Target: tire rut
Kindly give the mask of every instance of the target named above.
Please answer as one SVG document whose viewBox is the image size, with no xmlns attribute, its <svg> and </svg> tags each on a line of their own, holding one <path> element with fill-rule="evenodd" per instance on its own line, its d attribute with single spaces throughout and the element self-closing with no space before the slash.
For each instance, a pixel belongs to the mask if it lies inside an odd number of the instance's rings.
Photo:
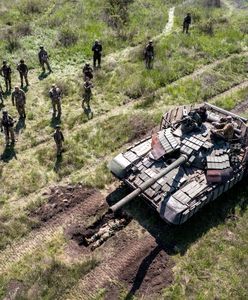
<svg viewBox="0 0 248 300">
<path fill-rule="evenodd" d="M 148 249 L 153 246 L 155 247 L 157 244 L 154 238 L 150 235 L 147 235 L 142 238 L 137 241 L 137 240 L 130 239 L 122 250 L 117 248 L 111 257 L 101 263 L 101 265 L 97 267 L 83 278 L 79 280 L 76 286 L 63 298 L 68 300 L 77 299 L 87 300 L 94 296 L 97 291 L 102 288 L 110 282 L 118 279 L 118 277 L 121 273 L 128 265 L 132 263 L 133 259 L 140 254 L 141 250 Z M 118 244 L 118 239 L 122 239 L 121 235 L 115 238 Z M 125 228 L 128 229 L 128 227 Z"/>
<path fill-rule="evenodd" d="M 12 264 L 16 263 L 22 259 L 26 254 L 30 253 L 36 249 L 42 244 L 50 241 L 57 235 L 63 233 L 66 228 L 75 223 L 79 221 L 83 222 L 83 216 L 87 214 L 93 214 L 96 210 L 96 209 L 102 205 L 105 205 L 105 198 L 101 193 L 95 192 L 81 203 L 75 206 L 71 209 L 63 212 L 46 223 L 43 223 L 41 227 L 32 231 L 24 238 L 18 241 L 7 247 L 7 248 L 0 252 L 0 274 L 4 273 L 10 268 Z"/>
</svg>

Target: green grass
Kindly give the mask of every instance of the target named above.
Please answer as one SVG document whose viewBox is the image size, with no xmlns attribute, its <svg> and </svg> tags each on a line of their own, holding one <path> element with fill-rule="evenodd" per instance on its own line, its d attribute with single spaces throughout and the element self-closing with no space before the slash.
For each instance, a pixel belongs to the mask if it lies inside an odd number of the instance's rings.
<svg viewBox="0 0 248 300">
<path fill-rule="evenodd" d="M 206 101 L 247 79 L 247 55 L 235 56 L 247 50 L 247 11 L 234 11 L 230 18 L 227 7 L 209 10 L 202 6 L 199 1 L 176 7 L 184 1 L 136 0 L 128 4 L 128 18 L 124 25 L 117 29 L 110 25 L 106 7 L 107 1 L 74 1 L 72 6 L 68 1 L 47 1 L 45 6 L 36 0 L 12 0 L 0 5 L 0 55 L 9 61 L 13 69 L 13 84 L 20 82 L 15 66 L 21 57 L 25 58 L 31 70 L 30 75 L 31 85 L 27 94 L 27 114 L 26 127 L 19 132 L 14 156 L 6 161 L 0 161 L 1 192 L 0 197 L 0 249 L 4 248 L 28 234 L 37 224 L 28 217 L 29 212 L 47 201 L 41 193 L 51 185 L 80 182 L 88 186 L 104 189 L 114 180 L 107 168 L 108 161 L 132 142 L 156 126 L 168 105 L 186 104 Z M 187 248 L 187 252 L 176 256 L 175 283 L 163 293 L 169 299 L 197 298 L 201 299 L 226 298 L 230 295 L 234 298 L 245 298 L 245 258 L 247 248 L 245 236 L 247 229 L 246 214 L 242 214 L 237 206 L 238 222 L 224 221 L 216 215 L 212 227 L 200 235 L 202 224 L 197 222 L 195 227 L 186 229 L 186 237 L 175 232 L 180 241 L 178 247 Z M 96 264 L 95 260 L 69 265 L 47 246 L 24 258 L 18 265 L 12 265 L 1 281 L 2 287 L 0 294 L 2 299 L 12 278 L 24 282 L 24 296 L 37 290 L 32 298 L 55 299 L 63 294 Z M 103 68 L 95 73 L 92 106 L 95 118 L 90 122 L 81 109 L 82 83 L 81 67 L 85 60 L 91 60 L 91 43 L 98 37 L 104 45 Z M 51 121 L 51 105 L 48 95 L 49 88 L 55 81 L 63 91 L 62 116 L 62 127 L 65 137 L 65 152 L 62 160 L 56 160 L 53 138 L 54 125 Z M 176 4 L 175 24 L 172 34 L 155 39 L 155 58 L 153 70 L 145 70 L 142 52 L 147 40 L 161 34 L 168 18 L 168 8 Z M 41 44 L 45 45 L 51 56 L 51 63 L 54 73 L 43 80 L 37 80 L 40 73 L 36 53 Z M 214 104 L 229 109 L 247 99 L 247 88 L 230 96 L 216 98 Z M 177 80 L 218 59 L 224 59 L 231 55 L 233 57 L 214 68 L 210 68 L 194 79 Z M 189 37 L 181 34 L 182 18 L 188 10 L 192 12 L 194 20 Z M 10 105 L 10 97 L 4 100 L 11 114 L 17 118 L 16 109 Z M 146 222 L 149 230 L 158 221 L 148 216 Z M 55 248 L 62 252 L 65 241 L 55 240 Z M 234 232 L 235 240 L 224 240 L 228 230 Z M 127 106 L 122 104 L 135 101 L 135 105 Z M 128 46 L 129 52 L 119 52 Z M 0 144 L 0 153 L 4 152 L 4 146 Z M 192 235 L 197 237 L 189 243 Z M 49 262 L 44 265 L 47 256 Z M 208 32 L 211 24 L 212 32 Z"/>
</svg>

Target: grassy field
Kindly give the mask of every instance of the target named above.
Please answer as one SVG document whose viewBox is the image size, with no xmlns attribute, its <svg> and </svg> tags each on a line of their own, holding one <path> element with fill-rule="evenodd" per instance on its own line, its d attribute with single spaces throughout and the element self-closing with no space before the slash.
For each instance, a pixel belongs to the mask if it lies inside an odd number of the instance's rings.
<svg viewBox="0 0 248 300">
<path fill-rule="evenodd" d="M 15 66 L 22 57 L 30 68 L 30 86 L 27 91 L 27 117 L 24 125 L 17 121 L 16 130 L 18 140 L 14 149 L 5 149 L 3 135 L 1 135 L 0 188 L 0 257 L 20 240 L 25 240 L 30 232 L 41 225 L 30 217 L 30 213 L 47 201 L 43 194 L 52 186 L 81 182 L 87 186 L 97 188 L 106 194 L 106 189 L 115 181 L 107 169 L 108 161 L 133 141 L 151 131 L 160 121 L 162 115 L 169 106 L 208 101 L 230 110 L 248 99 L 248 87 L 241 84 L 247 82 L 248 60 L 248 36 L 247 11 L 245 1 L 224 1 L 221 8 L 210 8 L 203 5 L 203 1 L 126 0 L 124 7 L 110 1 L 22 0 L 0 2 L 0 58 L 8 60 L 13 70 L 13 84 L 20 82 Z M 162 299 L 247 299 L 247 231 L 248 227 L 247 212 L 243 208 L 248 195 L 246 191 L 230 194 L 227 204 L 211 206 L 201 221 L 209 220 L 206 226 L 195 219 L 181 232 L 173 231 L 178 239 L 177 246 L 186 250 L 174 255 L 174 283 L 164 291 Z M 5 271 L 0 273 L 0 299 L 5 298 L 13 281 L 22 282 L 25 287 L 22 299 L 59 299 L 83 277 L 100 263 L 102 257 L 85 257 L 82 261 L 67 263 L 63 254 L 68 242 L 61 231 L 48 242 L 24 256 L 17 262 L 10 263 Z M 91 45 L 96 38 L 101 40 L 104 48 L 102 69 L 95 72 L 92 106 L 94 118 L 89 121 L 81 106 L 82 84 L 82 67 L 85 61 L 91 61 Z M 52 83 L 57 83 L 63 93 L 61 126 L 65 137 L 65 152 L 61 161 L 56 158 L 52 135 L 56 122 L 52 121 L 51 107 L 48 92 Z M 40 77 L 41 70 L 38 64 L 37 53 L 41 44 L 49 51 L 53 73 L 44 78 Z M 152 38 L 155 44 L 154 70 L 145 70 L 142 54 L 144 44 Z M 181 34 L 182 18 L 188 10 L 192 12 L 193 20 L 191 35 Z M 174 25 L 170 32 L 162 34 L 168 19 L 168 10 L 175 5 Z M 17 114 L 9 96 L 5 95 L 4 102 L 11 115 L 17 119 Z M 154 216 L 145 221 L 146 228 L 157 222 Z M 235 218 L 228 218 L 228 212 L 231 206 L 235 212 Z M 248 116 L 247 105 L 241 115 Z"/>
</svg>

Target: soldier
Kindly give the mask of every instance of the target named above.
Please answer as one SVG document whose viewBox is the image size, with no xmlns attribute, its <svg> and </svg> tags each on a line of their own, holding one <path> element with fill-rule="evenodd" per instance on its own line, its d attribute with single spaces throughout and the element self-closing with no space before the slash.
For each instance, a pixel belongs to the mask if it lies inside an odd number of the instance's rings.
<svg viewBox="0 0 248 300">
<path fill-rule="evenodd" d="M 200 129 L 200 126 L 201 128 L 203 122 L 206 122 L 207 118 L 206 108 L 202 106 L 201 107 L 194 110 L 190 111 L 188 115 L 190 116 Z"/>
<path fill-rule="evenodd" d="M 53 136 L 54 138 L 54 140 L 56 144 L 57 152 L 57 156 L 61 156 L 63 150 L 63 146 L 64 138 L 63 133 L 62 133 L 60 125 L 56 125 L 56 129 Z"/>
<path fill-rule="evenodd" d="M 187 116 L 183 118 L 181 122 L 181 129 L 182 133 L 186 133 L 186 134 L 190 132 L 191 132 L 197 128 L 197 124 L 196 123 L 190 116 Z"/>
<path fill-rule="evenodd" d="M 47 51 L 46 51 L 43 46 L 40 46 L 40 50 L 38 54 L 40 64 L 42 68 L 43 74 L 45 71 L 45 65 L 46 65 L 49 72 L 52 72 L 51 67 L 50 69 L 49 58 Z"/>
<path fill-rule="evenodd" d="M 212 129 L 211 131 L 215 137 L 223 138 L 228 141 L 234 138 L 234 127 L 233 120 L 231 116 L 227 116 L 226 118 L 222 118 L 221 122 L 220 123 L 216 122 L 213 122 L 212 125 L 217 129 Z"/>
<path fill-rule="evenodd" d="M 26 118 L 25 110 L 26 98 L 25 92 L 18 87 L 20 86 L 15 86 L 15 88 L 12 94 L 12 102 L 13 106 L 15 105 L 18 112 L 20 118 Z"/>
<path fill-rule="evenodd" d="M 15 142 L 15 136 L 13 126 L 14 126 L 14 122 L 13 118 L 10 115 L 9 116 L 7 111 L 3 111 L 3 113 L 0 125 L 2 133 L 4 130 L 6 145 L 7 147 L 9 144 L 9 140 L 11 137 L 11 143 L 14 144 Z"/>
<path fill-rule="evenodd" d="M 151 69 L 152 67 L 152 62 L 154 58 L 154 49 L 153 42 L 151 39 L 148 44 L 146 46 L 144 52 L 145 61 L 146 67 L 147 69 Z"/>
<path fill-rule="evenodd" d="M 115 231 L 123 227 L 127 221 L 125 220 L 127 219 L 124 218 L 120 219 L 115 219 L 110 221 L 100 228 L 98 232 L 96 232 L 93 236 L 89 238 L 85 238 L 88 245 L 92 244 L 91 246 L 91 250 L 93 250 L 98 247 L 102 244 L 109 238 L 113 235 L 114 235 Z"/>
<path fill-rule="evenodd" d="M 188 12 L 184 19 L 183 24 L 183 33 L 184 33 L 188 34 L 190 23 L 191 25 L 191 14 L 189 13 Z"/>
<path fill-rule="evenodd" d="M 26 86 L 30 85 L 29 84 L 28 79 L 28 68 L 23 59 L 21 59 L 19 65 L 18 63 L 17 70 L 19 71 L 21 83 L 21 88 L 23 88 L 23 79 L 25 79 Z"/>
<path fill-rule="evenodd" d="M 1 69 L 0 70 L 0 75 L 4 77 L 6 89 L 6 93 L 10 92 L 11 90 L 11 72 L 12 74 L 11 68 L 8 64 L 7 66 L 7 61 L 3 61 L 3 65 Z"/>
<path fill-rule="evenodd" d="M 88 77 L 90 79 L 94 78 L 93 77 L 93 70 L 89 63 L 86 63 L 84 67 L 83 68 L 84 79 L 86 82 L 86 77 Z"/>
<path fill-rule="evenodd" d="M 86 79 L 84 83 L 84 92 L 83 97 L 82 108 L 86 107 L 85 106 L 85 101 L 87 105 L 88 110 L 90 107 L 90 101 L 92 97 L 92 91 L 91 89 L 93 88 L 93 84 L 92 83 L 88 77 L 86 77 Z"/>
<path fill-rule="evenodd" d="M 57 116 L 56 115 L 57 110 L 58 112 L 57 118 L 58 116 L 58 119 L 61 115 L 61 92 L 59 88 L 54 84 L 53 83 L 52 87 L 49 92 L 49 95 L 52 102 L 53 113 L 53 117 Z"/>
<path fill-rule="evenodd" d="M 98 66 L 100 69 L 101 65 L 101 59 L 102 45 L 98 42 L 100 41 L 96 40 L 95 43 L 92 48 L 93 54 L 93 65 L 95 69 L 96 67 L 96 62 L 98 62 Z"/>
</svg>

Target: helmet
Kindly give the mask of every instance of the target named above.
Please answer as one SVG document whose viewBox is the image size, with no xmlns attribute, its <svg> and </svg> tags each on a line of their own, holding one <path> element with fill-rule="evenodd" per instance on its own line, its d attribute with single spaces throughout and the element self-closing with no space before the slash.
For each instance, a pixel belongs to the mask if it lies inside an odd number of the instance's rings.
<svg viewBox="0 0 248 300">
<path fill-rule="evenodd" d="M 52 88 L 56 88 L 56 84 L 52 84 Z"/>
</svg>

